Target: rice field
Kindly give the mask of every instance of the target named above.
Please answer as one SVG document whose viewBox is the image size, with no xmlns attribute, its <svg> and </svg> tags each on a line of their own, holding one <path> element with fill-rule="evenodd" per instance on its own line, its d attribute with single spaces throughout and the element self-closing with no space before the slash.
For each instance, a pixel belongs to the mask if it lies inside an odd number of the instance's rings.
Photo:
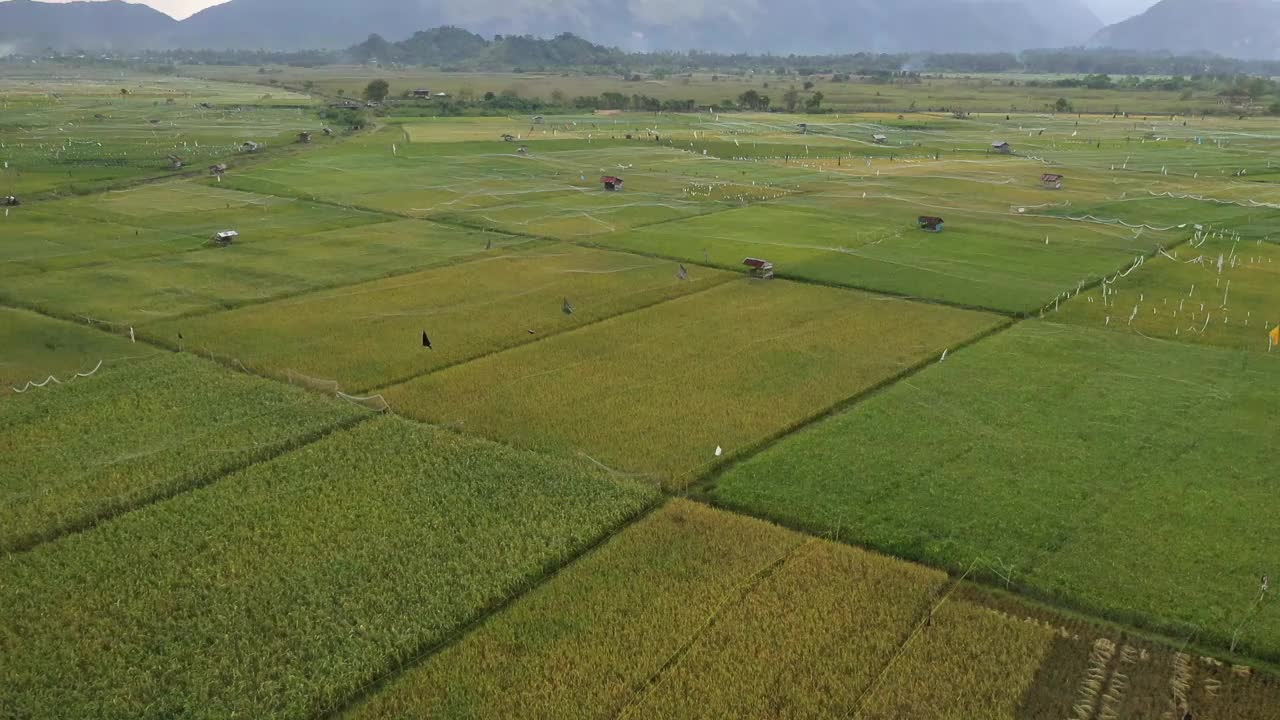
<svg viewBox="0 0 1280 720">
<path fill-rule="evenodd" d="M 22 196 L 0 219 L 0 664 L 0 716 L 17 718 L 622 717 L 1162 719 L 1280 720 L 1280 636 L 1271 458 L 1275 239 L 1280 233 L 1280 136 L 1266 119 L 1182 114 L 1218 99 L 1004 86 L 987 78 L 930 78 L 919 84 L 817 81 L 837 111 L 818 115 L 717 112 L 431 119 L 417 105 L 368 110 L 365 130 L 319 134 L 323 99 L 262 82 L 355 93 L 377 72 L 397 83 L 509 83 L 517 92 L 635 88 L 673 98 L 759 85 L 764 78 L 679 78 L 636 86 L 608 77 L 447 73 L 398 68 L 188 68 L 209 80 L 59 65 L 9 66 L 0 89 L 0 194 Z M 1042 113 L 1045 93 L 1108 106 L 1099 114 Z M 746 257 L 773 262 L 777 279 L 747 278 Z M 918 216 L 943 217 L 942 233 L 923 232 Z M 219 248 L 209 236 L 230 228 L 240 236 Z M 954 118 L 941 104 L 986 111 Z"/>
<path fill-rule="evenodd" d="M 1260 597 L 1260 578 L 1272 571 L 1266 548 L 1278 540 L 1268 519 L 1276 511 L 1267 484 L 1274 405 L 1260 389 L 1274 383 L 1276 364 L 1227 351 L 1055 324 L 1024 323 L 957 354 L 849 410 L 774 445 L 715 480 L 712 497 L 726 505 L 862 543 L 893 554 L 961 571 L 976 562 L 981 575 L 1040 597 L 1214 647 L 1272 659 L 1280 657 L 1280 608 Z"/>
<path fill-rule="evenodd" d="M 59 381 L 0 401 L 0 444 L 6 459 L 0 469 L 0 553 L 25 548 L 145 504 L 213 481 L 227 473 L 273 456 L 366 415 L 360 408 L 282 385 L 233 373 L 188 355 L 158 354 L 153 350 L 143 350 L 133 357 L 106 357 L 91 376 L 71 379 L 65 373 Z M 96 367 L 85 359 L 86 373 Z"/>
<path fill-rule="evenodd" d="M 392 275 L 451 262 L 524 242 L 526 238 L 491 238 L 479 232 L 428 222 L 407 220 L 354 226 L 299 235 L 288 234 L 273 240 L 236 242 L 226 247 L 214 247 L 204 240 L 196 250 L 13 277 L 0 290 L 0 300 L 61 316 L 93 319 L 125 332 L 129 326 L 139 328 L 168 319 L 202 314 Z"/>
<path fill-rule="evenodd" d="M 191 346 L 235 359 L 246 366 L 286 380 L 295 374 L 334 381 L 352 393 L 371 391 L 508 348 L 535 341 L 617 315 L 706 289 L 737 276 L 728 272 L 698 268 L 681 279 L 676 263 L 558 243 L 485 256 L 469 262 L 213 314 L 156 324 L 148 330 L 160 337 L 174 337 L 181 331 Z M 426 349 L 419 339 L 424 331 L 433 345 Z M 336 345 L 348 349 L 342 353 L 329 351 Z"/>
<path fill-rule="evenodd" d="M 701 292 L 460 365 L 386 389 L 382 394 L 397 413 L 537 449 L 587 456 L 616 471 L 643 476 L 669 487 L 681 487 L 725 460 L 775 436 L 836 405 L 1003 323 L 1001 317 L 795 283 L 741 279 Z"/>
<path fill-rule="evenodd" d="M 1121 717 L 1159 718 L 1185 704 L 1198 717 L 1269 718 L 1280 691 L 1274 680 L 1249 668 L 1176 653 L 1146 641 L 989 594 L 968 584 L 953 585 L 944 574 L 687 501 L 674 499 L 614 537 L 447 648 L 416 665 L 341 715 L 347 720 L 417 717 L 527 717 L 958 718 L 1088 718 L 1101 709 L 1122 711 Z M 1094 647 L 1110 649 L 1100 667 L 1091 666 Z M 1180 657 L 1190 662 L 1189 672 L 1179 674 Z"/>
<path fill-rule="evenodd" d="M 653 501 L 653 492 L 637 484 L 610 478 L 588 465 L 521 452 L 388 416 L 371 421 L 223 478 L 209 485 L 19 555 L 0 557 L 0 604 L 7 609 L 0 631 L 0 689 L 8 714 L 35 719 L 77 717 L 308 718 L 329 710 L 376 679 L 448 638 L 459 628 Z"/>
<path fill-rule="evenodd" d="M 98 363 L 112 364 L 148 356 L 158 351 L 152 347 L 129 342 L 125 338 L 108 335 L 88 327 L 50 318 L 23 310 L 0 307 L 0 396 L 27 391 L 30 383 L 55 384 L 72 380 L 76 374 L 93 372 Z M 52 383 L 46 379 L 52 375 L 58 382 Z"/>
<path fill-rule="evenodd" d="M 102 189 L 121 182 L 175 174 L 168 156 L 176 156 L 192 171 L 236 155 L 242 142 L 256 141 L 270 148 L 289 145 L 299 131 L 320 127 L 311 109 L 315 101 L 304 95 L 237 84 L 131 74 L 125 76 L 90 67 L 55 75 L 41 69 L 6 69 L 0 85 L 0 195 L 79 194 Z"/>
</svg>

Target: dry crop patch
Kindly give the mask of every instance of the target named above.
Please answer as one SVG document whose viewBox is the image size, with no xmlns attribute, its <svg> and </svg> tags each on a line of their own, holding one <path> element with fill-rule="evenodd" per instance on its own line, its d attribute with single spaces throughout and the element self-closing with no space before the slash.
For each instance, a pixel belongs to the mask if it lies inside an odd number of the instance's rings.
<svg viewBox="0 0 1280 720">
<path fill-rule="evenodd" d="M 589 465 L 522 452 L 387 416 L 359 425 L 201 488 L 24 553 L 0 559 L 0 605 L 6 609 L 0 629 L 0 693 L 10 714 L 35 720 L 72 717 L 311 718 L 344 701 L 364 686 L 447 637 L 474 616 L 501 601 L 651 502 L 652 490 L 608 477 Z"/>
<path fill-rule="evenodd" d="M 717 446 L 730 457 L 1003 322 L 997 316 L 791 282 L 741 280 L 458 366 L 388 389 L 384 394 L 396 412 L 536 448 L 569 453 L 584 453 L 609 467 L 629 473 L 640 473 L 671 486 L 682 486 L 725 458 L 715 456 Z"/>
<path fill-rule="evenodd" d="M 1280 607 L 1271 595 L 1260 597 L 1260 577 L 1277 573 L 1267 549 L 1280 540 L 1273 517 L 1278 507 L 1269 488 L 1269 459 L 1278 410 L 1258 388 L 1274 386 L 1280 366 L 1264 357 L 1041 322 L 1027 322 L 972 347 L 847 411 L 778 443 L 717 479 L 712 496 L 731 506 L 844 537 L 899 555 L 959 570 L 978 562 L 978 571 L 991 580 L 1127 622 L 1268 659 L 1280 658 Z"/>
<path fill-rule="evenodd" d="M 628 311 L 702 290 L 736 276 L 720 271 L 693 267 L 682 280 L 675 262 L 556 244 L 481 258 L 473 261 L 211 315 L 159 324 L 152 331 L 167 337 L 181 330 L 189 343 L 283 378 L 295 373 L 333 380 L 348 391 L 364 391 L 402 381 L 448 365 L 532 341 Z M 422 346 L 421 333 L 426 332 L 432 347 Z M 565 312 L 566 299 L 572 312 Z"/>
<path fill-rule="evenodd" d="M 249 462 L 266 458 L 364 414 L 352 406 L 282 385 L 234 373 L 189 356 L 163 354 L 128 362 L 111 356 L 95 374 L 60 384 L 54 383 L 0 400 L 0 446 L 5 460 L 0 467 L 0 550 L 23 547 L 181 490 L 202 484 Z M 149 354 L 146 346 L 128 345 L 138 356 Z M 112 341 L 111 336 L 84 329 Z"/>
</svg>

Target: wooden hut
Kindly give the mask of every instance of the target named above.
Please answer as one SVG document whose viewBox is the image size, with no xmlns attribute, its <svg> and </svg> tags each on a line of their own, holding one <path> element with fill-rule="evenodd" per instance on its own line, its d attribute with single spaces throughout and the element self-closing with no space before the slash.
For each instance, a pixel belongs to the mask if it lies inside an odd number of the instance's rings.
<svg viewBox="0 0 1280 720">
<path fill-rule="evenodd" d="M 917 220 L 919 228 L 927 232 L 939 233 L 943 231 L 944 226 L 944 222 L 943 218 L 935 216 L 920 216 Z"/>
<path fill-rule="evenodd" d="M 603 176 L 600 180 L 603 186 L 606 191 L 615 191 L 621 189 L 623 185 L 623 179 L 615 176 Z"/>
<path fill-rule="evenodd" d="M 998 141 L 991 144 L 991 150 L 996 153 L 1001 154 L 1013 154 L 1013 147 L 1006 141 Z"/>
<path fill-rule="evenodd" d="M 763 259 L 749 257 L 743 260 L 743 265 L 752 269 L 752 276 L 761 279 L 770 279 L 774 277 L 774 267 L 771 262 Z"/>
<path fill-rule="evenodd" d="M 1042 175 L 1041 180 L 1043 188 L 1057 190 L 1062 189 L 1063 185 L 1064 176 L 1060 174 L 1048 173 Z"/>
</svg>

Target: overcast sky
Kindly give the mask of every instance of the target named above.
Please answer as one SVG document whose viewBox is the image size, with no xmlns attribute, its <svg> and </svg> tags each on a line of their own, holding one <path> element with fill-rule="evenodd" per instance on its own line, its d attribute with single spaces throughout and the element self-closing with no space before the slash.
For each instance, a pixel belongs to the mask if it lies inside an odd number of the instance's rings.
<svg viewBox="0 0 1280 720">
<path fill-rule="evenodd" d="M 1154 4 L 1158 0 L 1085 0 L 1103 22 L 1108 24 L 1116 22 L 1139 13 Z M 182 19 L 206 7 L 217 4 L 220 0 L 129 0 L 136 2 L 142 2 L 177 18 Z M 65 2 L 71 0 L 52 0 L 56 2 Z"/>
</svg>

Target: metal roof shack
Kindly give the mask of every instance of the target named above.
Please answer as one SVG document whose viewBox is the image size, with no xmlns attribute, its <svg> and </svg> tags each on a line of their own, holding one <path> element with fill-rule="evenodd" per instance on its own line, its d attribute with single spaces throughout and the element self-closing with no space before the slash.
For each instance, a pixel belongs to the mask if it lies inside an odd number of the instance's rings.
<svg viewBox="0 0 1280 720">
<path fill-rule="evenodd" d="M 233 230 L 224 230 L 214 234 L 211 240 L 216 246 L 226 246 L 231 244 L 239 235 L 237 231 Z"/>
<path fill-rule="evenodd" d="M 1048 189 L 1061 189 L 1063 185 L 1064 176 L 1060 174 L 1048 173 L 1042 175 L 1041 180 L 1043 186 Z"/>
</svg>

